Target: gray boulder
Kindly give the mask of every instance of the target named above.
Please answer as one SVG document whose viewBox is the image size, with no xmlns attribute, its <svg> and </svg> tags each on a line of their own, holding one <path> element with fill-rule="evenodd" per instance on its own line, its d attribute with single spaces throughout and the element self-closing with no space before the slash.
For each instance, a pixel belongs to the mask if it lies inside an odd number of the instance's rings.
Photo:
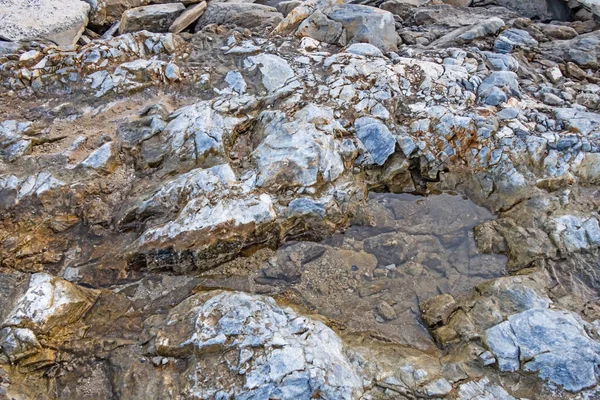
<svg viewBox="0 0 600 400">
<path fill-rule="evenodd" d="M 70 46 L 77 42 L 88 22 L 88 14 L 91 8 L 86 2 L 78 0 L 57 0 L 53 1 L 37 0 L 0 0 L 0 37 L 13 41 L 37 39 L 48 39 L 59 45 Z"/>
<path fill-rule="evenodd" d="M 516 0 L 498 0 L 495 2 L 499 5 L 515 11 L 521 16 L 533 19 L 539 19 L 544 21 L 551 20 L 569 20 L 571 13 L 567 3 L 563 0 L 530 0 L 526 1 Z"/>
<path fill-rule="evenodd" d="M 511 28 L 503 32 L 499 35 L 494 44 L 494 51 L 498 53 L 504 53 L 504 54 L 512 52 L 515 48 L 523 48 L 528 49 L 537 47 L 539 43 L 528 32 L 524 30 Z"/>
<path fill-rule="evenodd" d="M 265 115 L 259 116 L 259 120 L 268 121 L 264 127 L 258 127 L 265 138 L 256 149 L 252 155 L 256 162 L 258 168 L 257 187 L 282 188 L 300 186 L 305 187 L 315 185 L 321 176 L 325 182 L 331 182 L 341 175 L 344 170 L 342 159 L 336 149 L 336 143 L 332 134 L 327 132 L 327 128 L 320 130 L 315 124 L 331 123 L 334 114 L 329 110 L 309 106 L 298 112 L 294 121 L 288 122 L 283 114 Z M 321 118 L 317 121 L 310 116 L 321 113 L 326 118 Z"/>
<path fill-rule="evenodd" d="M 600 362 L 600 343 L 590 338 L 586 331 L 586 323 L 576 314 L 566 311 L 557 311 L 546 309 L 531 309 L 511 316 L 505 321 L 491 328 L 486 331 L 485 340 L 490 349 L 498 359 L 498 366 L 501 371 L 516 371 L 521 368 L 526 371 L 537 372 L 540 378 L 546 379 L 555 384 L 564 387 L 567 391 L 576 392 L 596 385 L 598 378 L 596 367 Z"/>
<path fill-rule="evenodd" d="M 395 23 L 393 15 L 390 12 L 367 6 L 347 4 L 338 4 L 324 9 L 323 12 L 329 18 L 342 24 L 346 32 L 346 41 L 348 44 L 364 42 L 372 44 L 384 51 L 396 51 L 399 38 L 395 30 Z"/>
<path fill-rule="evenodd" d="M 196 24 L 195 29 L 196 33 L 206 26 L 211 24 L 228 25 L 251 29 L 263 29 L 276 26 L 283 19 L 283 15 L 276 10 L 275 8 L 263 5 L 251 3 L 209 3 L 208 7 Z"/>
<path fill-rule="evenodd" d="M 171 3 L 173 4 L 153 5 L 131 9 L 124 12 L 120 23 L 119 30 L 121 34 L 135 31 L 146 30 L 152 32 L 167 32 L 175 20 L 185 11 L 185 7 L 180 3 Z"/>
<path fill-rule="evenodd" d="M 110 25 L 120 20 L 123 13 L 130 9 L 151 5 L 174 3 L 180 3 L 186 6 L 203 1 L 201 0 L 82 0 L 89 4 L 92 8 L 90 15 L 90 22 L 94 25 Z"/>
<path fill-rule="evenodd" d="M 488 36 L 497 34 L 505 25 L 503 20 L 499 18 L 490 18 L 489 20 L 470 26 L 458 28 L 455 30 L 435 41 L 430 44 L 431 47 L 445 48 L 454 45 L 461 45 L 472 42 L 474 40 Z"/>
<path fill-rule="evenodd" d="M 415 10 L 412 18 L 417 25 L 435 25 L 458 28 L 458 27 L 469 26 L 487 21 L 491 18 L 499 18 L 506 22 L 511 19 L 519 17 L 517 14 L 503 7 L 495 7 L 483 8 L 479 7 L 471 8 L 467 8 L 453 7 L 449 5 L 442 5 L 438 6 L 422 7 Z"/>
<path fill-rule="evenodd" d="M 598 0 L 576 0 L 580 5 L 587 9 L 593 14 L 597 16 L 600 16 L 600 1 Z"/>
<path fill-rule="evenodd" d="M 597 68 L 600 64 L 600 31 L 596 31 L 580 35 L 570 40 L 566 40 L 554 41 L 542 44 L 540 47 L 545 54 L 564 62 L 572 62 L 584 68 Z"/>
<path fill-rule="evenodd" d="M 267 93 L 271 94 L 283 89 L 293 89 L 300 85 L 294 71 L 286 60 L 276 55 L 263 53 L 255 56 L 248 57 L 245 62 L 246 66 L 249 71 L 254 71 L 258 69 L 261 80 L 262 86 L 266 89 Z"/>
<path fill-rule="evenodd" d="M 555 110 L 555 118 L 564 125 L 564 128 L 579 134 L 586 135 L 597 134 L 600 130 L 600 114 L 596 113 L 583 111 L 578 108 L 560 108 Z"/>
<path fill-rule="evenodd" d="M 575 174 L 579 176 L 584 182 L 594 184 L 600 184 L 600 153 L 586 153 L 585 157 L 581 163 L 577 166 L 575 170 Z"/>
<path fill-rule="evenodd" d="M 310 37 L 319 41 L 334 44 L 336 43 L 345 44 L 346 40 L 345 30 L 342 24 L 329 18 L 319 10 L 317 10 L 303 21 L 298 28 L 296 35 L 300 37 Z"/>
<path fill-rule="evenodd" d="M 367 150 L 373 162 L 378 165 L 383 165 L 389 156 L 394 152 L 396 141 L 387 127 L 380 120 L 369 117 L 360 117 L 355 123 L 356 133 L 361 142 Z"/>
<path fill-rule="evenodd" d="M 519 88 L 518 77 L 514 72 L 508 71 L 496 71 L 483 81 L 479 87 L 478 91 L 479 99 L 486 104 L 495 106 L 508 100 L 509 96 L 519 97 L 521 96 Z"/>
<path fill-rule="evenodd" d="M 31 122 L 20 122 L 12 120 L 8 120 L 0 123 L 0 159 L 11 162 L 22 156 L 31 152 L 32 148 L 32 140 L 25 135 L 33 132 L 33 127 Z"/>
</svg>

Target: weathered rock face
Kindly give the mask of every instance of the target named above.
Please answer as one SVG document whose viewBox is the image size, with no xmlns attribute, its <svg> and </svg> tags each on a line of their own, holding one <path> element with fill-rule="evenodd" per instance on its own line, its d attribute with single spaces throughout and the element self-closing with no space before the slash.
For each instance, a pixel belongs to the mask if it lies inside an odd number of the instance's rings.
<svg viewBox="0 0 600 400">
<path fill-rule="evenodd" d="M 515 11 L 520 15 L 532 19 L 537 19 L 545 21 L 554 20 L 570 20 L 570 10 L 567 4 L 562 0 L 536 0 L 525 2 L 510 0 L 496 0 L 497 4 Z"/>
<path fill-rule="evenodd" d="M 181 3 L 174 3 L 173 4 L 153 5 L 135 8 L 128 10 L 124 12 L 120 22 L 119 29 L 120 33 L 124 33 L 135 32 L 141 30 L 146 30 L 152 32 L 167 32 L 170 27 L 183 12 L 185 8 Z"/>
<path fill-rule="evenodd" d="M 86 2 L 79 0 L 63 0 L 51 2 L 42 1 L 2 0 L 0 4 L 0 15 L 2 15 L 0 30 L 0 36 L 11 41 L 42 39 L 49 40 L 63 46 L 69 46 L 76 43 L 88 22 L 88 14 L 91 8 Z"/>
<path fill-rule="evenodd" d="M 354 399 L 362 394 L 362 382 L 344 352 L 342 343 L 333 331 L 320 322 L 298 315 L 291 310 L 281 310 L 272 299 L 238 293 L 217 292 L 216 294 L 192 296 L 172 310 L 169 316 L 169 325 L 159 331 L 156 339 L 157 353 L 163 356 L 179 356 L 183 354 L 196 354 L 197 366 L 193 366 L 187 373 L 191 383 L 190 394 L 201 397 L 279 397 L 285 399 L 313 397 L 317 394 L 325 398 Z M 222 364 L 224 354 L 235 358 L 228 371 L 209 366 Z M 210 376 L 203 374 L 201 365 L 211 369 Z M 240 375 L 243 381 L 238 383 Z"/>
<path fill-rule="evenodd" d="M 598 380 L 596 369 L 600 356 L 600 342 L 591 339 L 586 332 L 585 324 L 576 314 L 535 308 L 510 316 L 508 320 L 487 330 L 485 338 L 487 344 L 498 360 L 499 370 L 504 371 L 514 371 L 519 369 L 522 361 L 524 370 L 538 373 L 540 377 L 563 387 L 568 391 L 575 392 L 595 386 Z"/>
<path fill-rule="evenodd" d="M 206 10 L 195 26 L 195 31 L 200 31 L 206 26 L 211 24 L 226 25 L 235 25 L 243 28 L 263 30 L 277 25 L 283 17 L 275 8 L 263 5 L 252 3 L 233 3 L 226 2 L 222 3 L 210 3 Z"/>
<path fill-rule="evenodd" d="M 46 345 L 48 340 L 51 336 L 60 337 L 60 331 L 68 329 L 70 325 L 77 323 L 90 308 L 96 299 L 97 293 L 92 290 L 80 288 L 59 278 L 43 273 L 31 275 L 25 292 L 18 298 L 5 300 L 2 305 L 8 311 L 0 324 L 0 351 L 13 363 L 19 363 L 26 369 L 35 369 L 54 364 L 56 355 L 54 350 L 41 345 L 40 341 Z"/>
<path fill-rule="evenodd" d="M 84 33 L 56 46 L 50 33 L 28 40 L 0 44 L 0 398 L 80 399 L 249 398 L 309 399 L 484 398 L 598 398 L 600 308 L 597 303 L 600 238 L 600 143 L 598 26 L 592 2 L 445 1 L 441 6 L 412 0 L 338 2 L 333 0 L 233 2 L 90 0 L 92 23 L 69 16 L 88 14 L 74 7 L 60 16 Z M 0 17 L 28 25 L 14 7 Z M 67 27 L 56 22 L 46 32 L 64 32 Z"/>
</svg>

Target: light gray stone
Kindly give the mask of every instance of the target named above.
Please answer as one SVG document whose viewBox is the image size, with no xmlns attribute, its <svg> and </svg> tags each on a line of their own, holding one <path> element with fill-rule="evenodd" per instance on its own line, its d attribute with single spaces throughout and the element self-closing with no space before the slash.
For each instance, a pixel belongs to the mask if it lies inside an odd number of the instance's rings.
<svg viewBox="0 0 600 400">
<path fill-rule="evenodd" d="M 182 3 L 172 3 L 170 4 L 158 4 L 135 8 L 128 10 L 123 13 L 119 27 L 120 34 L 144 30 L 155 32 L 167 32 L 176 19 L 186 10 Z"/>
<path fill-rule="evenodd" d="M 566 128 L 574 132 L 584 135 L 591 135 L 589 134 L 600 132 L 600 114 L 596 113 L 583 111 L 579 108 L 563 108 L 555 110 L 555 115 L 558 121 L 562 122 Z"/>
<path fill-rule="evenodd" d="M 311 398 L 315 392 L 324 398 L 349 400 L 360 397 L 362 393 L 362 382 L 344 353 L 342 342 L 333 331 L 320 322 L 298 315 L 290 309 L 283 310 L 270 298 L 235 292 L 214 292 L 210 294 L 194 296 L 173 310 L 170 324 L 159 332 L 156 345 L 160 354 L 179 354 L 182 348 L 192 347 L 188 351 L 217 354 L 224 351 L 239 352 L 239 363 L 229 365 L 232 376 L 241 377 L 243 385 L 235 385 L 236 380 L 220 379 L 216 380 L 196 379 L 192 390 L 196 396 L 208 397 L 217 390 L 239 399 L 262 398 L 300 399 Z"/>
<path fill-rule="evenodd" d="M 504 21 L 499 18 L 491 18 L 488 20 L 471 26 L 458 28 L 455 30 L 443 36 L 430 44 L 431 47 L 444 48 L 454 45 L 463 45 L 471 42 L 474 40 L 498 33 L 505 25 Z"/>
<path fill-rule="evenodd" d="M 294 72 L 286 60 L 276 55 L 263 53 L 258 55 L 249 57 L 245 62 L 247 69 L 251 70 L 258 68 L 262 77 L 261 81 L 268 93 L 273 93 L 287 86 L 291 86 L 296 87 L 300 85 L 297 80 Z"/>
<path fill-rule="evenodd" d="M 103 145 L 90 154 L 87 158 L 82 161 L 80 165 L 85 168 L 100 170 L 108 172 L 112 172 L 114 168 L 116 163 L 117 153 L 117 148 L 116 143 L 112 142 L 108 142 Z"/>
<path fill-rule="evenodd" d="M 14 161 L 22 156 L 31 152 L 33 146 L 31 139 L 24 135 L 28 133 L 32 133 L 33 129 L 33 124 L 30 122 L 20 122 L 13 120 L 8 120 L 0 123 L 0 158 L 10 162 Z"/>
<path fill-rule="evenodd" d="M 301 23 L 296 32 L 296 36 L 301 37 L 309 37 L 322 42 L 333 44 L 345 44 L 347 39 L 345 33 L 342 23 L 330 19 L 319 10 L 317 10 L 313 13 Z"/>
<path fill-rule="evenodd" d="M 373 57 L 383 57 L 381 50 L 373 45 L 366 43 L 356 43 L 347 47 L 345 50 L 347 53 Z"/>
<path fill-rule="evenodd" d="M 193 23 L 202 16 L 207 7 L 206 0 L 199 3 L 188 8 L 176 18 L 169 28 L 169 32 L 175 33 L 179 33 L 185 29 Z"/>
<path fill-rule="evenodd" d="M 279 188 L 300 186 L 304 187 L 316 184 L 320 175 L 325 182 L 333 182 L 344 170 L 343 163 L 332 134 L 318 129 L 308 113 L 304 113 L 300 110 L 293 121 L 287 121 L 283 115 L 276 115 L 261 129 L 264 136 L 263 140 L 252 154 L 253 159 L 255 159 L 258 167 L 257 185 L 261 187 Z M 328 117 L 333 119 L 333 114 Z"/>
<path fill-rule="evenodd" d="M 512 396 L 503 388 L 490 382 L 489 378 L 485 377 L 478 381 L 471 381 L 460 385 L 458 389 L 458 400 L 518 400 Z"/>
<path fill-rule="evenodd" d="M 540 44 L 526 31 L 520 29 L 510 28 L 501 33 L 496 40 L 494 44 L 494 51 L 498 53 L 509 53 L 516 49 L 520 48 L 531 49 L 536 47 Z"/>
<path fill-rule="evenodd" d="M 532 309 L 510 316 L 508 320 L 487 330 L 485 340 L 490 349 L 497 356 L 500 371 L 517 371 L 523 362 L 523 370 L 537 372 L 540 378 L 545 379 L 571 392 L 577 392 L 596 385 L 598 378 L 596 370 L 596 366 L 600 360 L 600 344 L 589 337 L 585 329 L 585 322 L 576 314 L 566 311 L 557 311 L 545 309 Z"/>
<path fill-rule="evenodd" d="M 0 36 L 12 41 L 42 39 L 50 40 L 62 46 L 71 46 L 77 42 L 88 22 L 88 14 L 91 8 L 86 2 L 78 0 L 56 0 L 52 1 L 38 0 L 0 0 Z"/>
<path fill-rule="evenodd" d="M 586 153 L 584 158 L 582 162 L 576 167 L 574 171 L 576 175 L 580 177 L 584 182 L 592 184 L 600 184 L 600 153 Z"/>
<path fill-rule="evenodd" d="M 379 48 L 384 51 L 397 51 L 398 36 L 395 30 L 395 22 L 393 16 L 390 12 L 367 6 L 347 4 L 338 4 L 324 9 L 323 12 L 329 18 L 342 24 L 346 32 L 346 42 L 350 44 L 355 43 L 369 43 Z"/>
<path fill-rule="evenodd" d="M 480 100 L 486 104 L 495 106 L 508 100 L 509 96 L 516 97 L 520 97 L 521 95 L 519 88 L 518 77 L 514 72 L 508 71 L 497 71 L 491 73 L 489 77 L 484 80 L 479 87 L 478 94 Z"/>
</svg>

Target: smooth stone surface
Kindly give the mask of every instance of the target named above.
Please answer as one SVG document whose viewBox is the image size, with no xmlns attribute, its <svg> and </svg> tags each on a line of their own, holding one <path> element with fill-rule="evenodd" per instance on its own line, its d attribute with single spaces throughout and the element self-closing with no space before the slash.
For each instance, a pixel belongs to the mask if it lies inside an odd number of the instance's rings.
<svg viewBox="0 0 600 400">
<path fill-rule="evenodd" d="M 174 33 L 179 33 L 185 29 L 193 23 L 202 16 L 207 7 L 206 1 L 203 1 L 186 9 L 172 24 L 169 28 L 169 32 Z"/>
</svg>

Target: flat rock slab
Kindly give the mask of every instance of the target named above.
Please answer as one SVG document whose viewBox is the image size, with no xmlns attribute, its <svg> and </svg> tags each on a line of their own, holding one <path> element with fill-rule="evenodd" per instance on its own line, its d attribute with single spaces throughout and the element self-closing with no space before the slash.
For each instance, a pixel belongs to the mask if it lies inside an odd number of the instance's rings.
<svg viewBox="0 0 600 400">
<path fill-rule="evenodd" d="M 52 1 L 34 0 L 0 0 L 0 37 L 13 41 L 36 39 L 45 39 L 50 40 L 61 46 L 70 46 L 77 42 L 88 22 L 88 14 L 91 8 L 86 2 L 78 0 L 56 0 Z"/>
<path fill-rule="evenodd" d="M 206 1 L 202 1 L 202 2 L 190 7 L 183 12 L 173 23 L 169 29 L 169 32 L 175 33 L 179 33 L 185 29 L 202 16 L 207 7 Z"/>
<path fill-rule="evenodd" d="M 90 14 L 90 22 L 94 25 L 110 25 L 119 20 L 124 12 L 130 9 L 151 5 L 173 3 L 181 3 L 186 6 L 199 2 L 199 0 L 88 0 L 86 1 L 92 5 L 92 11 Z"/>
<path fill-rule="evenodd" d="M 134 8 L 123 13 L 119 30 L 120 34 L 125 33 L 146 30 L 152 32 L 167 32 L 176 19 L 186 10 L 182 3 L 171 3 L 173 4 L 156 5 Z"/>
<path fill-rule="evenodd" d="M 228 25 L 251 29 L 277 26 L 284 16 L 275 9 L 275 8 L 258 4 L 250 3 L 211 3 L 197 23 L 195 27 L 196 32 L 200 31 L 206 26 L 211 24 Z"/>
</svg>

